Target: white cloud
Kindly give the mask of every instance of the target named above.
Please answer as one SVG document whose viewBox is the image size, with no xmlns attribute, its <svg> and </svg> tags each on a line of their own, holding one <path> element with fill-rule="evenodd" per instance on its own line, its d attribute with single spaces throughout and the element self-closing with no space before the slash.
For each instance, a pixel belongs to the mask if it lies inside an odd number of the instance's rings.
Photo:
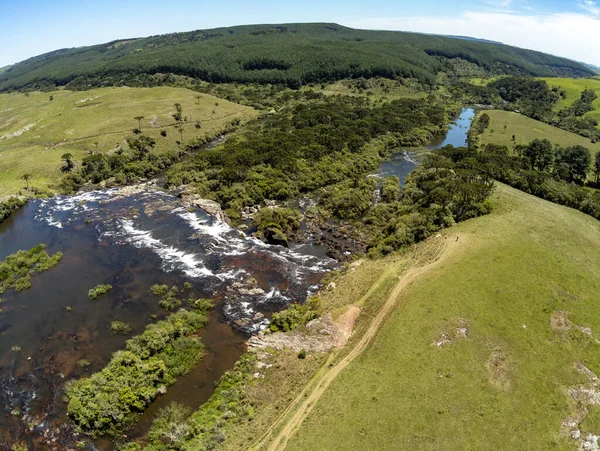
<svg viewBox="0 0 600 451">
<path fill-rule="evenodd" d="M 422 16 L 387 18 L 366 18 L 353 21 L 340 21 L 345 25 L 360 28 L 398 30 L 450 35 L 460 35 L 493 40 L 520 47 L 536 50 L 593 64 L 600 66 L 600 18 L 576 13 L 560 13 L 545 15 L 519 14 L 508 12 L 472 12 L 464 12 L 461 16 L 444 18 Z M 585 3 L 595 3 L 590 0 Z"/>
<path fill-rule="evenodd" d="M 580 0 L 579 5 L 582 9 L 596 17 L 600 16 L 600 7 L 595 1 L 591 0 Z"/>
</svg>

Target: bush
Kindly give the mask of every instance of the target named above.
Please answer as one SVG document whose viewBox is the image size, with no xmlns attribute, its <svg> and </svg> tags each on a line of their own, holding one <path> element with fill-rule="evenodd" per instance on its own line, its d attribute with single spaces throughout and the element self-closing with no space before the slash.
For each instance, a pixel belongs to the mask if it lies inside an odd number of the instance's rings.
<svg viewBox="0 0 600 451">
<path fill-rule="evenodd" d="M 90 300 L 93 300 L 102 295 L 106 293 L 112 289 L 112 286 L 108 284 L 100 284 L 93 288 L 88 291 L 88 296 Z"/>
<path fill-rule="evenodd" d="M 166 386 L 172 384 L 177 376 L 184 374 L 200 361 L 203 346 L 198 338 L 190 336 L 206 323 L 207 318 L 205 313 L 182 310 L 171 315 L 165 320 L 149 325 L 143 333 L 128 340 L 124 351 L 117 351 L 104 369 L 88 378 L 70 381 L 64 386 L 68 399 L 67 412 L 81 431 L 94 435 L 117 432 L 123 427 L 131 423 L 136 413 L 143 411 Z"/>
<path fill-rule="evenodd" d="M 58 252 L 51 256 L 45 252 L 45 244 L 40 244 L 27 251 L 21 250 L 6 257 L 4 261 L 0 262 L 0 294 L 4 293 L 7 289 L 12 288 L 19 291 L 29 288 L 31 285 L 31 278 L 33 274 L 42 272 L 48 270 L 56 265 L 62 258 L 62 253 Z"/>
<path fill-rule="evenodd" d="M 281 331 L 283 332 L 287 332 L 297 328 L 320 316 L 321 312 L 321 306 L 319 298 L 317 296 L 313 296 L 308 299 L 304 305 L 298 304 L 293 304 L 285 310 L 273 314 L 271 318 L 269 329 L 273 332 Z"/>
<path fill-rule="evenodd" d="M 131 326 L 126 323 L 119 321 L 112 321 L 111 324 L 110 330 L 112 334 L 119 334 L 128 335 L 132 330 Z"/>
<path fill-rule="evenodd" d="M 15 197 L 11 197 L 1 202 L 0 203 L 0 223 L 7 219 L 14 211 L 23 206 L 27 203 L 27 199 Z"/>
</svg>

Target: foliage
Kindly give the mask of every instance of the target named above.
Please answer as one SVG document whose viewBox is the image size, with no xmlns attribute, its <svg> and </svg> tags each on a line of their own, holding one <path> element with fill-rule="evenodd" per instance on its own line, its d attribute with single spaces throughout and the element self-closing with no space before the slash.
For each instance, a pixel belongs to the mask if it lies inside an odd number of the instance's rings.
<svg viewBox="0 0 600 451">
<path fill-rule="evenodd" d="M 381 203 L 374 206 L 365 217 L 366 232 L 370 237 L 369 249 L 372 256 L 386 255 L 405 246 L 421 241 L 442 229 L 457 222 L 491 212 L 491 208 L 487 200 L 493 189 L 493 181 L 483 166 L 475 160 L 475 153 L 463 148 L 449 146 L 426 155 L 422 163 L 409 174 L 400 200 L 388 203 Z"/>
<path fill-rule="evenodd" d="M 280 208 L 262 208 L 255 216 L 253 221 L 256 226 L 258 231 L 263 232 L 268 228 L 273 227 L 285 233 L 288 233 L 297 230 L 300 224 L 300 214 L 299 212 L 289 208 Z"/>
<path fill-rule="evenodd" d="M 286 310 L 274 313 L 271 318 L 269 327 L 270 331 L 275 332 L 280 331 L 287 332 L 297 328 L 320 316 L 321 312 L 321 306 L 319 298 L 316 296 L 312 296 L 303 304 L 292 303 Z"/>
<path fill-rule="evenodd" d="M 186 307 L 192 309 L 203 311 L 206 311 L 213 307 L 211 300 L 207 299 L 197 299 L 190 295 L 186 301 L 184 301 L 177 297 L 179 293 L 181 293 L 191 290 L 191 285 L 186 281 L 181 289 L 176 286 L 169 287 L 165 284 L 156 284 L 151 287 L 150 290 L 155 296 L 160 296 L 159 305 L 166 310 L 171 311 L 175 310 L 182 306 L 185 302 Z"/>
<path fill-rule="evenodd" d="M 188 311 L 183 309 L 160 322 L 147 326 L 143 333 L 127 341 L 125 350 L 117 351 L 104 369 L 90 377 L 68 382 L 65 387 L 68 400 L 68 413 L 80 430 L 94 435 L 110 433 L 115 433 L 132 421 L 135 414 L 142 411 L 180 375 L 184 374 L 200 361 L 203 346 L 198 338 L 190 336 L 206 323 L 207 319 L 206 311 Z"/>
<path fill-rule="evenodd" d="M 245 388 L 254 381 L 253 375 L 256 370 L 256 356 L 252 353 L 245 353 L 236 363 L 233 369 L 223 375 L 214 393 L 207 402 L 202 405 L 200 409 L 188 416 L 189 410 L 178 404 L 171 404 L 160 412 L 150 429 L 149 436 L 152 444 L 144 449 L 148 451 L 159 451 L 177 449 L 189 451 L 201 449 L 215 449 L 226 437 L 223 430 L 227 424 L 237 422 L 244 418 L 251 419 L 253 415 L 253 409 L 247 397 Z"/>
<path fill-rule="evenodd" d="M 22 250 L 7 256 L 4 261 L 0 262 L 0 294 L 11 288 L 21 291 L 30 287 L 32 274 L 43 272 L 55 266 L 62 258 L 62 253 L 58 252 L 51 256 L 45 251 L 46 246 L 42 243 L 26 251 Z"/>
<path fill-rule="evenodd" d="M 368 206 L 373 189 L 370 181 L 361 180 L 362 176 L 376 168 L 393 147 L 400 145 L 422 145 L 447 128 L 448 118 L 444 107 L 427 100 L 398 100 L 373 106 L 363 99 L 348 96 L 328 97 L 317 95 L 315 99 L 296 105 L 292 104 L 254 124 L 227 141 L 217 149 L 201 152 L 191 161 L 175 165 L 166 172 L 166 184 L 170 187 L 193 183 L 199 194 L 217 200 L 230 216 L 240 212 L 242 207 L 262 203 L 265 199 L 286 200 L 294 198 L 300 193 L 310 192 L 342 182 L 347 184 L 323 190 L 321 198 L 342 217 L 355 217 L 363 213 Z"/>
<path fill-rule="evenodd" d="M 382 184 L 380 190 L 381 201 L 388 203 L 398 201 L 400 196 L 400 186 L 398 177 L 394 176 L 383 178 Z"/>
<path fill-rule="evenodd" d="M 89 47 L 53 51 L 16 64 L 0 73 L 0 91 L 19 89 L 50 90 L 57 86 L 65 86 L 69 89 L 86 89 L 99 86 L 155 86 L 162 83 L 168 74 L 184 75 L 216 83 L 231 82 L 281 83 L 295 88 L 308 83 L 362 77 L 415 78 L 432 84 L 437 73 L 445 69 L 452 74 L 477 73 L 539 75 L 591 76 L 593 71 L 579 63 L 545 54 L 492 43 L 411 33 L 357 30 L 335 24 L 315 23 L 311 24 L 255 25 L 192 31 L 125 41 L 115 41 Z"/>
<path fill-rule="evenodd" d="M 93 300 L 102 295 L 106 293 L 112 289 L 112 286 L 108 284 L 100 284 L 93 288 L 88 291 L 88 296 L 90 300 Z"/>
<path fill-rule="evenodd" d="M 110 330 L 112 334 L 117 334 L 128 335 L 132 330 L 131 326 L 129 324 L 119 321 L 112 321 L 111 323 Z"/>
<path fill-rule="evenodd" d="M 18 197 L 10 197 L 0 202 L 0 223 L 7 219 L 13 212 L 23 206 L 27 203 L 27 199 Z"/>
<path fill-rule="evenodd" d="M 584 184 L 590 167 L 591 159 L 590 151 L 585 147 L 577 145 L 564 148 L 559 147 L 553 148 L 551 143 L 546 140 L 535 140 L 522 148 L 522 155 L 518 153 L 512 155 L 507 153 L 489 152 L 487 145 L 482 152 L 470 151 L 489 176 L 523 191 L 559 204 L 575 208 L 600 220 L 600 190 L 579 186 Z"/>
</svg>

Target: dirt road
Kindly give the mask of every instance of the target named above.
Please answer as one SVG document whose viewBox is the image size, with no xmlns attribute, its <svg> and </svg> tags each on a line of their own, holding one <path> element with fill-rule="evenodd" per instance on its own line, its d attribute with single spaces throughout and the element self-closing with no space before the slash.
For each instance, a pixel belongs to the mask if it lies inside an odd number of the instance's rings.
<svg viewBox="0 0 600 451">
<path fill-rule="evenodd" d="M 280 417 L 269 429 L 252 449 L 266 449 L 270 451 L 283 450 L 289 440 L 295 433 L 316 404 L 322 395 L 337 375 L 364 351 L 378 332 L 384 320 L 395 306 L 400 294 L 417 278 L 445 260 L 460 244 L 452 235 L 446 238 L 436 238 L 441 249 L 433 260 L 422 266 L 413 267 L 399 277 L 399 280 L 387 298 L 379 311 L 363 335 L 345 357 L 337 363 L 330 367 L 328 366 L 336 354 L 332 355 L 324 367 L 287 408 Z M 280 428 L 274 439 L 270 442 L 271 435 Z"/>
</svg>

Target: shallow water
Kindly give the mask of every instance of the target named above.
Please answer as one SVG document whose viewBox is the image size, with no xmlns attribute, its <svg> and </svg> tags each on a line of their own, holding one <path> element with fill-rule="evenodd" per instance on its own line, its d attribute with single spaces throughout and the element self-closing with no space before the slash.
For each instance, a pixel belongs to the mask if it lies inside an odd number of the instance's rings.
<svg viewBox="0 0 600 451">
<path fill-rule="evenodd" d="M 117 190 L 94 191 L 75 196 L 32 201 L 0 225 L 0 260 L 20 249 L 27 249 L 44 242 L 49 252 L 63 251 L 63 260 L 51 270 L 33 277 L 31 288 L 19 293 L 10 291 L 2 296 L 4 313 L 0 317 L 0 405 L 4 414 L 0 418 L 0 449 L 7 448 L 17 438 L 28 439 L 31 449 L 46 449 L 42 442 L 53 439 L 66 444 L 72 433 L 68 428 L 62 391 L 64 381 L 100 370 L 108 361 L 113 352 L 122 348 L 127 337 L 111 335 L 109 329 L 112 319 L 130 323 L 134 334 L 141 333 L 154 313 L 160 319 L 168 314 L 158 306 L 158 299 L 147 291 L 155 283 L 178 284 L 191 282 L 193 296 L 212 298 L 215 304 L 208 324 L 201 333 L 207 354 L 200 365 L 169 388 L 167 394 L 159 397 L 141 418 L 139 425 L 128 435 L 136 436 L 144 432 L 158 409 L 174 399 L 196 408 L 213 393 L 213 383 L 244 353 L 246 334 L 266 327 L 270 312 L 282 309 L 294 300 L 302 300 L 317 288 L 320 278 L 337 263 L 310 249 L 270 246 L 244 235 L 198 210 L 188 211 L 181 207 L 177 198 L 148 185 L 135 194 L 123 195 Z M 253 277 L 262 290 L 248 296 L 231 288 L 234 283 Z M 86 291 L 100 283 L 112 284 L 114 290 L 92 301 L 88 299 Z M 83 358 L 91 364 L 84 368 L 76 363 Z M 99 449 L 109 449 L 109 443 L 99 442 Z M 21 347 L 21 352 L 10 351 L 15 344 Z"/>
<path fill-rule="evenodd" d="M 471 121 L 475 114 L 475 110 L 471 108 L 464 108 L 459 116 L 454 120 L 446 134 L 437 137 L 428 145 L 424 147 L 428 150 L 434 150 L 449 145 L 456 147 L 467 146 L 467 134 L 471 125 Z M 379 175 L 386 177 L 396 175 L 400 180 L 401 187 L 403 186 L 409 173 L 418 165 L 418 159 L 408 151 L 404 151 L 393 154 L 389 160 L 383 163 L 380 167 Z"/>
</svg>

